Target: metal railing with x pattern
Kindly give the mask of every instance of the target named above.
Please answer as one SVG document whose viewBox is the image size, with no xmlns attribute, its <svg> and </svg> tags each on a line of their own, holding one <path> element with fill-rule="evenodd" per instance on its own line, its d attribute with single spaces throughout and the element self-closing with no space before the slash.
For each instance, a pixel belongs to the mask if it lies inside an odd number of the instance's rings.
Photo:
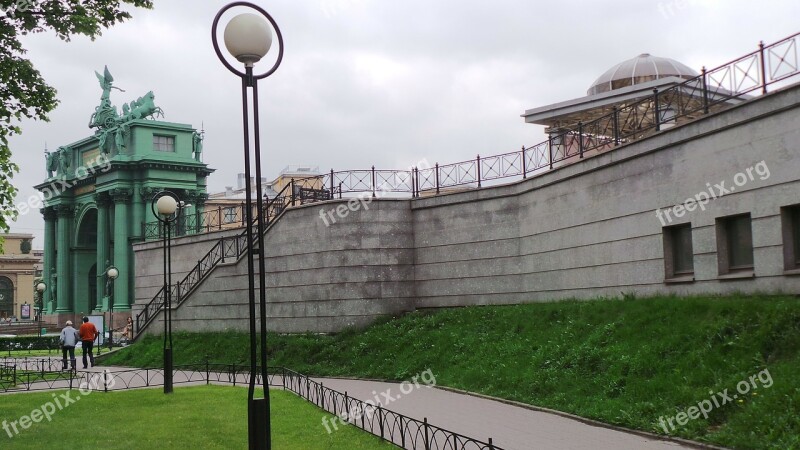
<svg viewBox="0 0 800 450">
<path fill-rule="evenodd" d="M 608 113 L 585 123 L 579 122 L 567 127 L 560 134 L 553 134 L 545 141 L 516 151 L 449 164 L 410 168 L 406 170 L 367 169 L 363 170 L 331 171 L 323 175 L 294 179 L 268 205 L 267 217 L 272 221 L 286 206 L 330 199 L 353 193 L 377 195 L 381 193 L 402 193 L 417 197 L 426 192 L 434 192 L 466 186 L 481 188 L 485 182 L 517 177 L 525 178 L 556 168 L 564 161 L 582 159 L 590 152 L 603 152 L 651 135 L 661 130 L 740 103 L 748 99 L 747 95 L 756 91 L 766 95 L 769 87 L 799 74 L 798 43 L 800 32 L 769 45 L 760 44 L 758 50 L 710 70 L 703 69 L 701 74 L 629 103 L 617 105 Z M 174 298 L 183 299 L 220 262 L 229 257 L 240 257 L 246 250 L 242 236 L 222 238 L 184 279 L 172 288 Z M 137 332 L 159 312 L 164 302 L 163 288 L 137 317 Z M 146 230 L 156 230 L 154 234 L 146 234 L 146 238 L 158 238 L 164 233 L 152 224 L 145 225 Z M 238 220 L 245 215 L 243 209 L 230 214 Z"/>
<path fill-rule="evenodd" d="M 204 278 L 219 264 L 231 260 L 238 260 L 247 250 L 247 235 L 245 231 L 233 236 L 223 237 L 216 241 L 212 247 L 179 282 L 169 287 L 171 296 L 174 302 L 173 307 L 178 307 L 191 293 Z M 282 213 L 286 206 L 304 201 L 294 192 L 299 192 L 303 185 L 299 180 L 286 185 L 275 198 L 268 201 L 264 208 L 264 215 L 267 226 Z M 165 289 L 163 286 L 135 317 L 135 331 L 137 336 L 163 309 L 165 304 Z M 256 224 L 254 217 L 251 227 L 255 230 Z"/>
</svg>

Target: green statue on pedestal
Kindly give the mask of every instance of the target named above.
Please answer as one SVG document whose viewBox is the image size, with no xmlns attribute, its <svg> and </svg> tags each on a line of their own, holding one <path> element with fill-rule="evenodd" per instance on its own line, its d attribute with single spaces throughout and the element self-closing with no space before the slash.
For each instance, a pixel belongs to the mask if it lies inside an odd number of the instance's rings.
<svg viewBox="0 0 800 450">
<path fill-rule="evenodd" d="M 89 126 L 90 128 L 101 127 L 110 128 L 117 122 L 118 116 L 116 108 L 111 105 L 110 98 L 110 93 L 111 89 L 116 89 L 125 92 L 121 89 L 113 86 L 113 78 L 106 65 L 104 69 L 104 75 L 95 72 L 97 78 L 103 91 L 101 97 L 101 104 L 95 108 L 95 112 L 91 115 Z"/>
</svg>

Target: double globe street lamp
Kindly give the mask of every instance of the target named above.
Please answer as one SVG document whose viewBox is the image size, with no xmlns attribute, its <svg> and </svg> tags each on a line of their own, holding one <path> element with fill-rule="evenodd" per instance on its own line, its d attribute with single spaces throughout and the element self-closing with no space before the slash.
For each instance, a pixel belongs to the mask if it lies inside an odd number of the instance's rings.
<svg viewBox="0 0 800 450">
<path fill-rule="evenodd" d="M 163 231 L 163 286 L 162 291 L 163 299 L 164 335 L 163 353 L 164 363 L 164 394 L 173 393 L 173 351 L 172 328 L 172 316 L 171 295 L 172 291 L 171 272 L 171 233 L 173 225 L 179 218 L 181 211 L 178 204 L 177 196 L 172 191 L 164 190 L 155 194 L 151 203 L 151 210 L 161 224 Z"/>
<path fill-rule="evenodd" d="M 249 449 L 271 449 L 270 410 L 267 369 L 266 336 L 266 297 L 264 236 L 265 226 L 262 186 L 258 96 L 258 81 L 273 74 L 282 61 L 284 48 L 282 35 L 276 22 L 263 8 L 248 2 L 235 2 L 225 6 L 217 13 L 212 26 L 212 43 L 217 56 L 226 68 L 241 79 L 242 91 L 245 177 L 247 181 L 245 218 L 246 222 L 250 342 L 250 376 L 248 394 L 248 429 Z M 226 47 L 231 56 L 244 65 L 244 72 L 231 65 L 222 53 L 218 43 L 217 28 L 222 15 L 233 7 L 246 7 L 258 13 L 243 13 L 232 18 L 226 26 L 223 34 Z M 272 30 L 274 30 L 279 48 L 275 61 L 268 71 L 254 75 L 254 67 L 270 50 L 273 40 Z M 248 103 L 248 88 L 252 91 L 252 117 L 253 126 L 252 135 L 255 170 L 255 206 L 253 199 L 251 170 L 250 123 Z M 260 315 L 260 345 L 257 345 L 256 314 L 256 272 L 258 276 L 258 292 Z M 255 398 L 255 382 L 257 374 L 261 375 L 263 398 Z M 256 258 L 258 262 L 258 273 L 255 269 Z M 253 206 L 257 217 L 253 220 Z"/>
</svg>

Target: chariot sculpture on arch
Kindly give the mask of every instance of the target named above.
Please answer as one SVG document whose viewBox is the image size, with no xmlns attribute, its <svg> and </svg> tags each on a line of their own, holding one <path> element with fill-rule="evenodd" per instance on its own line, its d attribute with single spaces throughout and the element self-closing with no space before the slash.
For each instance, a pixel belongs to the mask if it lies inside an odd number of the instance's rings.
<svg viewBox="0 0 800 450">
<path fill-rule="evenodd" d="M 114 79 L 106 65 L 103 75 L 97 72 L 95 74 L 99 82 L 102 92 L 99 104 L 90 118 L 89 127 L 97 129 L 95 133 L 97 137 L 99 150 L 104 153 L 110 153 L 114 149 L 117 154 L 122 153 L 127 146 L 127 142 L 129 135 L 129 122 L 135 120 L 159 117 L 164 117 L 163 110 L 154 103 L 155 94 L 151 91 L 133 101 L 122 105 L 122 115 L 119 114 L 117 108 L 111 104 L 110 95 L 112 88 L 124 92 L 124 90 L 114 85 Z"/>
</svg>

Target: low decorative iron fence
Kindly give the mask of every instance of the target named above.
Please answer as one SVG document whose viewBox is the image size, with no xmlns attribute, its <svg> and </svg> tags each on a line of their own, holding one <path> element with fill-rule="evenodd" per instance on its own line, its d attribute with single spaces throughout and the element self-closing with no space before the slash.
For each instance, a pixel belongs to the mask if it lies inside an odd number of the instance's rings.
<svg viewBox="0 0 800 450">
<path fill-rule="evenodd" d="M 282 372 L 283 388 L 289 390 L 324 410 L 344 419 L 349 423 L 404 449 L 445 450 L 497 450 L 501 448 L 493 444 L 493 439 L 489 438 L 487 442 L 482 441 L 430 424 L 425 417 L 421 421 L 383 407 L 379 404 L 369 403 L 349 396 L 347 392 L 343 393 L 329 388 L 307 376 L 286 368 L 279 368 Z"/>
<path fill-rule="evenodd" d="M 401 414 L 375 403 L 363 401 L 329 388 L 305 375 L 283 367 L 273 367 L 268 369 L 268 385 L 290 391 L 326 411 L 341 418 L 345 416 L 347 422 L 403 449 L 423 450 L 504 450 L 493 444 L 491 437 L 486 442 L 430 424 L 426 418 L 420 420 Z M 0 362 L 0 392 L 9 392 L 78 389 L 107 392 L 162 386 L 164 382 L 164 368 L 155 368 L 130 369 L 98 372 L 92 371 L 45 371 L 46 365 L 41 364 L 42 371 L 20 371 L 13 360 Z M 173 371 L 173 384 L 182 385 L 222 384 L 236 386 L 249 384 L 251 375 L 248 364 L 232 364 L 212 363 L 207 360 L 202 363 L 176 366 Z M 261 384 L 261 375 L 257 373 L 255 383 Z"/>
</svg>

